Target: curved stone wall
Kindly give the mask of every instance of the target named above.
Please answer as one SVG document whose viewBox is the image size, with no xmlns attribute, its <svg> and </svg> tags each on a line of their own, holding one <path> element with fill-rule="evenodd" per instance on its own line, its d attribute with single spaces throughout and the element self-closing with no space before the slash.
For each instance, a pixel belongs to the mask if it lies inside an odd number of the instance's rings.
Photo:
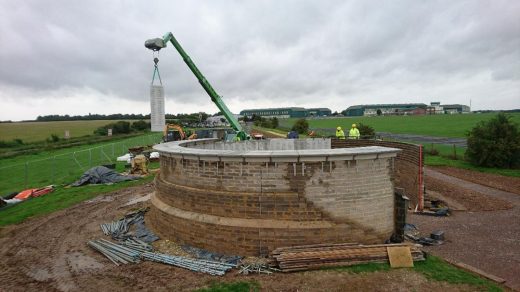
<svg viewBox="0 0 520 292">
<path fill-rule="evenodd" d="M 402 149 L 397 155 L 395 159 L 394 183 L 396 187 L 403 188 L 408 198 L 410 198 L 412 206 L 423 206 L 423 191 L 424 185 L 423 162 L 424 158 L 422 154 L 422 146 L 414 144 L 394 141 L 376 140 L 360 139 L 362 140 L 348 139 L 344 140 L 334 139 L 331 142 L 331 148 L 346 148 L 372 146 L 380 146 Z"/>
<path fill-rule="evenodd" d="M 393 231 L 394 203 L 392 173 L 393 160 L 400 149 L 376 146 L 353 148 L 331 149 L 331 139 L 307 139 L 297 140 L 277 139 L 228 143 L 209 139 L 164 143 L 154 147 L 160 154 L 161 171 L 156 178 L 156 192 L 152 198 L 151 225 L 161 236 L 206 249 L 229 254 L 252 255 L 263 255 L 277 247 L 303 244 L 345 242 L 378 243 L 388 239 Z"/>
</svg>

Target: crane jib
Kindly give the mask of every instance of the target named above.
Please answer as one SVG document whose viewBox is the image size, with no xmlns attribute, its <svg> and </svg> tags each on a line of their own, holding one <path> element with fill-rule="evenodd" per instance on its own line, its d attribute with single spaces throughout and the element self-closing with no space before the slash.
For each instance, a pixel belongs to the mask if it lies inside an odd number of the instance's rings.
<svg viewBox="0 0 520 292">
<path fill-rule="evenodd" d="M 245 133 L 239 122 L 225 104 L 222 99 L 203 75 L 175 38 L 171 32 L 169 32 L 161 39 L 159 38 L 147 40 L 144 46 L 153 51 L 158 51 L 166 46 L 166 45 L 169 40 L 181 56 L 184 61 L 199 81 L 199 82 L 211 99 L 226 118 L 235 131 L 237 131 L 237 136 L 241 139 L 249 139 L 249 135 Z"/>
</svg>

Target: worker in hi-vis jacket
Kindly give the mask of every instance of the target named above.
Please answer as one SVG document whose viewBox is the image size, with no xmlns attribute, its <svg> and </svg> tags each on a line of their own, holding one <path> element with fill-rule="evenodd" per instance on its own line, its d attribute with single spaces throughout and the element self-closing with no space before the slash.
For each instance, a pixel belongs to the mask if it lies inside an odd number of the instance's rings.
<svg viewBox="0 0 520 292">
<path fill-rule="evenodd" d="M 339 139 L 345 139 L 345 135 L 344 132 L 340 126 L 338 126 L 336 130 L 336 137 Z"/>
<path fill-rule="evenodd" d="M 359 139 L 360 137 L 360 133 L 356 126 L 356 124 L 352 124 L 352 127 L 349 132 L 349 139 Z"/>
</svg>

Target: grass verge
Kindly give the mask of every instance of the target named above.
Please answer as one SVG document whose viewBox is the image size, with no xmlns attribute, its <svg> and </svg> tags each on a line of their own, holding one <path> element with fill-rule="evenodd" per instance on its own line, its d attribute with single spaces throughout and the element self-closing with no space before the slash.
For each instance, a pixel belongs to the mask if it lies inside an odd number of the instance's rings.
<svg viewBox="0 0 520 292">
<path fill-rule="evenodd" d="M 252 282 L 240 281 L 235 282 L 227 283 L 221 283 L 215 282 L 211 283 L 209 287 L 195 290 L 195 292 L 255 292 L 260 291 L 260 286 L 257 282 L 251 281 Z"/>
<path fill-rule="evenodd" d="M 258 132 L 270 133 L 274 135 L 280 136 L 280 138 L 286 138 L 287 134 L 287 131 L 280 129 L 266 128 L 255 126 L 253 126 L 252 129 L 255 130 L 260 131 Z"/>
<path fill-rule="evenodd" d="M 453 284 L 466 284 L 486 289 L 489 291 L 503 291 L 503 289 L 493 282 L 461 269 L 457 268 L 442 260 L 441 258 L 430 255 L 429 254 L 424 262 L 415 262 L 415 271 L 422 273 L 430 280 L 446 282 Z"/>
<path fill-rule="evenodd" d="M 19 145 L 14 147 L 0 147 L 0 158 L 10 158 L 23 155 L 37 154 L 44 151 L 51 151 L 89 145 L 106 142 L 115 143 L 122 140 L 143 135 L 143 133 L 134 133 L 130 134 L 124 134 L 112 136 L 101 136 L 91 135 L 66 139 L 62 139 L 56 142 L 42 141 Z"/>
<path fill-rule="evenodd" d="M 59 187 L 53 192 L 41 197 L 32 198 L 26 201 L 4 209 L 0 211 L 0 226 L 20 223 L 28 218 L 48 214 L 71 206 L 78 203 L 92 198 L 104 193 L 108 193 L 117 190 L 139 185 L 142 185 L 152 181 L 154 177 L 153 174 L 136 181 L 130 181 L 109 185 L 90 185 L 79 187 L 75 187 L 69 188 Z"/>
<path fill-rule="evenodd" d="M 429 280 L 445 282 L 452 284 L 466 284 L 490 291 L 503 291 L 501 287 L 494 282 L 458 268 L 444 261 L 440 258 L 428 254 L 425 261 L 414 262 L 414 266 L 413 270 L 426 276 Z M 321 270 L 328 270 L 343 271 L 356 274 L 363 273 L 368 273 L 382 271 L 388 271 L 391 269 L 389 263 L 368 263 L 353 266 L 331 267 L 324 268 Z"/>
<path fill-rule="evenodd" d="M 83 172 L 95 166 L 114 163 L 117 157 L 127 153 L 129 147 L 149 145 L 153 144 L 161 137 L 160 133 L 147 134 L 114 142 L 108 141 L 89 145 L 77 146 L 72 148 L 49 151 L 44 151 L 33 154 L 22 155 L 10 158 L 0 159 L 0 195 L 6 195 L 12 192 L 19 192 L 24 189 L 41 187 L 52 184 L 57 185 L 70 183 L 78 179 Z"/>
<path fill-rule="evenodd" d="M 520 169 L 511 169 L 493 168 L 481 167 L 475 166 L 464 160 L 456 159 L 458 160 L 448 158 L 441 156 L 425 155 L 425 159 L 424 161 L 425 165 L 430 166 L 446 166 L 464 169 L 486 173 L 496 174 L 505 176 L 514 177 L 520 177 Z"/>
<path fill-rule="evenodd" d="M 390 265 L 387 263 L 368 263 L 364 264 L 361 264 L 349 266 L 335 267 L 325 267 L 320 270 L 329 270 L 342 271 L 356 274 L 363 273 L 368 273 L 380 271 L 386 271 L 390 270 Z"/>
</svg>

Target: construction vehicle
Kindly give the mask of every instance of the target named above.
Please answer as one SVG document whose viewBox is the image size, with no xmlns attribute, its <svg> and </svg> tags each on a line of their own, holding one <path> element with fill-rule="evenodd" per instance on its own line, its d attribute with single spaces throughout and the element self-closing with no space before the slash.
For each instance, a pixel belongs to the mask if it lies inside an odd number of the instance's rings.
<svg viewBox="0 0 520 292">
<path fill-rule="evenodd" d="M 188 140 L 196 139 L 198 134 L 194 133 L 192 134 L 190 130 L 184 131 L 184 130 L 181 125 L 175 124 L 166 124 L 164 129 L 163 136 L 163 142 L 168 142 L 181 140 L 190 139 Z"/>
<path fill-rule="evenodd" d="M 156 38 L 145 41 L 145 47 L 155 52 L 159 51 L 166 47 L 167 43 L 170 41 L 181 56 L 186 64 L 190 69 L 211 99 L 223 114 L 232 127 L 236 132 L 236 134 L 228 134 L 225 140 L 249 140 L 250 137 L 244 130 L 237 119 L 228 108 L 222 99 L 203 75 L 175 38 L 171 32 L 167 32 L 162 38 Z"/>
<path fill-rule="evenodd" d="M 173 141 L 184 140 L 186 139 L 186 135 L 183 129 L 180 125 L 174 124 L 166 124 L 164 128 L 163 137 L 163 142 L 168 142 Z"/>
</svg>

